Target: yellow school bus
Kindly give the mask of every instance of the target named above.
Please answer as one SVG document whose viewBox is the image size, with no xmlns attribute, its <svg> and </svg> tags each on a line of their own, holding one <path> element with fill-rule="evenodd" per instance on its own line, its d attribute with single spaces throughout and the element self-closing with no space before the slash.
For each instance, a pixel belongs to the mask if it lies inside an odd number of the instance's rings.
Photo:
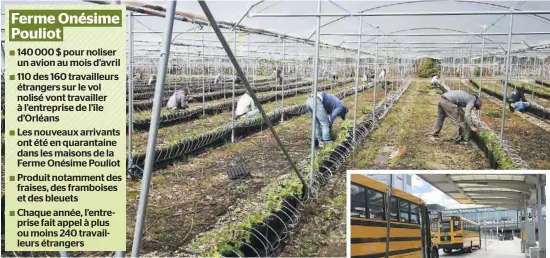
<svg viewBox="0 0 550 258">
<path fill-rule="evenodd" d="M 432 218 L 430 221 L 430 229 L 431 235 L 430 233 L 432 245 L 434 246 L 438 246 L 440 242 L 440 234 L 439 219 L 437 218 Z"/>
<path fill-rule="evenodd" d="M 351 236 L 350 243 L 351 257 L 385 257 L 387 251 L 389 257 L 432 258 L 432 253 L 428 212 L 425 202 L 417 197 L 395 188 L 391 189 L 389 205 L 387 205 L 387 185 L 363 175 L 352 174 L 350 178 L 350 222 Z M 389 210 L 389 216 L 385 213 Z M 387 235 L 388 229 L 389 223 L 389 235 Z"/>
<path fill-rule="evenodd" d="M 475 222 L 459 216 L 444 216 L 439 224 L 440 238 L 436 248 L 441 249 L 446 253 L 450 253 L 454 250 L 461 250 L 465 252 L 471 253 L 474 247 L 481 248 L 480 225 Z"/>
</svg>

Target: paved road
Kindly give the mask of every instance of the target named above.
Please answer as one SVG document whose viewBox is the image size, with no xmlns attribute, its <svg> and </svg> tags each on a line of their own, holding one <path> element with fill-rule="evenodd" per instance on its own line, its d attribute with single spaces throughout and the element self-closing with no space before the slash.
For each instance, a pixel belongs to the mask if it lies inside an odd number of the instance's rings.
<svg viewBox="0 0 550 258">
<path fill-rule="evenodd" d="M 503 241 L 487 240 L 487 251 L 483 245 L 481 250 L 474 249 L 472 253 L 464 253 L 456 251 L 450 254 L 446 254 L 440 249 L 440 257 L 457 257 L 480 258 L 523 258 L 526 256 L 521 253 L 521 241 L 518 237 L 513 240 Z M 482 245 L 484 242 L 482 239 Z"/>
</svg>

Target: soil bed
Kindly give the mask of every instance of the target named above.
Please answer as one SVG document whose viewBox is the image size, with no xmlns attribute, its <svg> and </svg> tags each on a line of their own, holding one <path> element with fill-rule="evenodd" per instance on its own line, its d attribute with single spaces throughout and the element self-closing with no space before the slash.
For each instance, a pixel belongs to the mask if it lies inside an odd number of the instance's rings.
<svg viewBox="0 0 550 258">
<path fill-rule="evenodd" d="M 367 137 L 362 149 L 353 155 L 348 163 L 348 169 L 416 169 L 439 170 L 485 169 L 490 168 L 483 152 L 471 141 L 466 144 L 455 144 L 443 140 L 451 138 L 451 130 L 450 121 L 446 120 L 439 139 L 425 135 L 432 130 L 437 114 L 437 105 L 440 95 L 439 89 L 428 89 L 429 82 L 424 80 L 417 80 L 412 82 L 408 90 L 397 104 L 381 122 L 380 128 Z"/>
</svg>

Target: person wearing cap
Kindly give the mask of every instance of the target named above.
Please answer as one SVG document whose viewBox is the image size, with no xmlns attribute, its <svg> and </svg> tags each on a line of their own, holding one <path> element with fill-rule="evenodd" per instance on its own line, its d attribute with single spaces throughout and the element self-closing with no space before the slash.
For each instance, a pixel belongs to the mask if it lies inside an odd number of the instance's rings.
<svg viewBox="0 0 550 258">
<path fill-rule="evenodd" d="M 279 67 L 276 71 L 276 78 L 277 82 L 279 85 L 280 86 L 282 85 L 283 79 L 282 69 L 280 68 Z"/>
<path fill-rule="evenodd" d="M 171 108 L 173 112 L 179 109 L 184 109 L 188 108 L 187 97 L 189 93 L 189 89 L 187 83 L 184 83 L 182 87 L 179 89 L 177 89 L 169 99 L 167 103 L 167 108 Z"/>
<path fill-rule="evenodd" d="M 450 118 L 453 126 L 452 131 L 452 140 L 456 143 L 461 142 L 463 138 L 461 130 L 464 130 L 465 125 L 463 121 L 465 120 L 467 126 L 474 132 L 478 132 L 479 130 L 473 123 L 471 118 L 472 110 L 473 109 L 479 110 L 482 105 L 481 99 L 476 95 L 469 94 L 468 92 L 461 90 L 451 90 L 442 95 L 438 103 L 438 107 L 437 118 L 433 130 L 428 134 L 431 136 L 438 137 L 446 117 Z M 460 109 L 465 109 L 463 114 Z"/>
<path fill-rule="evenodd" d="M 239 99 L 235 110 L 235 118 L 238 119 L 245 117 L 250 118 L 252 118 L 255 114 L 259 112 L 259 109 L 256 108 L 253 100 L 248 93 L 249 92 L 245 92 Z"/>
<path fill-rule="evenodd" d="M 316 143 L 320 148 L 327 144 L 331 141 L 330 134 L 331 129 L 334 122 L 337 117 L 341 117 L 344 121 L 348 110 L 344 105 L 338 97 L 328 93 L 322 92 L 317 94 L 316 98 L 310 95 L 306 102 L 306 106 L 309 113 L 313 116 L 313 101 L 317 101 L 316 102 L 315 133 Z"/>
<path fill-rule="evenodd" d="M 511 92 L 510 96 L 507 101 L 508 101 L 510 111 L 515 112 L 513 111 L 518 111 L 522 112 L 526 109 L 525 108 L 529 106 L 529 102 L 527 102 L 527 101 L 524 94 L 526 89 L 522 88 L 518 88 Z"/>
</svg>

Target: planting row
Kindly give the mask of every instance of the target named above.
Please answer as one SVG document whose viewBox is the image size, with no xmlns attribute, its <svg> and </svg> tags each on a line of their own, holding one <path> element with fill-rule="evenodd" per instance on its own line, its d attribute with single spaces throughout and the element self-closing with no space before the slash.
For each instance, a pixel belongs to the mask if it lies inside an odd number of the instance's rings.
<svg viewBox="0 0 550 258">
<path fill-rule="evenodd" d="M 225 91 L 232 90 L 232 84 L 221 84 L 213 85 L 209 84 L 204 87 L 200 86 L 189 86 L 189 90 L 191 93 L 202 92 L 208 93 L 218 91 Z M 134 100 L 143 100 L 153 98 L 155 89 L 153 88 L 146 92 L 142 92 L 138 93 L 134 90 Z M 174 93 L 175 89 L 181 88 L 183 84 L 179 83 L 178 84 L 166 85 L 164 93 L 164 97 L 169 96 Z M 270 80 L 271 81 L 260 82 L 256 82 L 250 86 L 257 87 L 277 84 L 277 82 Z M 295 78 L 291 79 L 285 80 L 285 83 L 290 83 L 302 80 L 301 78 Z M 234 89 L 244 89 L 244 84 L 236 84 Z"/>
<path fill-rule="evenodd" d="M 524 110 L 527 112 L 538 117 L 546 120 L 550 119 L 550 109 L 543 106 L 531 100 L 529 106 Z M 504 99 L 503 98 L 502 91 L 498 91 L 493 88 L 488 87 L 484 84 L 481 88 L 482 92 L 483 92 L 488 95 L 496 98 L 500 100 Z M 479 84 L 478 80 L 470 79 L 470 83 L 474 86 L 479 89 Z"/>
<path fill-rule="evenodd" d="M 191 95 L 189 97 L 189 102 L 202 102 L 203 100 L 208 101 L 231 97 L 233 90 L 224 90 L 220 91 L 209 92 L 204 94 L 200 93 Z M 153 99 L 148 100 L 136 101 L 133 105 L 134 110 L 148 110 L 152 108 L 153 104 Z M 281 88 L 277 85 L 267 85 L 265 86 L 255 87 L 256 92 L 264 92 L 278 90 L 276 89 Z M 304 86 L 311 84 L 311 81 L 302 81 L 290 84 L 284 86 L 284 88 L 291 89 Z M 244 89 L 235 89 L 235 95 L 239 95 L 244 93 L 247 91 Z M 168 101 L 169 96 L 163 98 L 162 106 L 165 106 Z"/>
<path fill-rule="evenodd" d="M 258 113 L 254 118 L 238 120 L 235 124 L 234 130 L 231 122 L 225 124 L 220 126 L 212 127 L 213 121 L 206 121 L 208 129 L 200 128 L 190 131 L 177 134 L 178 130 L 174 130 L 174 126 L 160 129 L 158 137 L 159 144 L 154 156 L 155 163 L 160 165 L 176 158 L 192 155 L 202 151 L 206 148 L 219 145 L 231 140 L 233 131 L 234 131 L 234 138 L 244 137 L 259 130 L 266 129 L 266 123 Z M 264 109 L 273 125 L 284 119 L 285 120 L 305 114 L 307 111 L 305 104 L 300 104 L 281 109 L 275 105 L 271 106 L 265 104 Z M 134 139 L 135 142 L 141 145 L 134 145 L 135 154 L 133 156 L 133 163 L 138 166 L 143 166 L 145 155 L 144 151 L 146 146 L 144 139 Z M 334 94 L 341 99 L 354 93 L 354 86 Z M 308 96 L 307 94 L 299 97 L 289 98 L 289 102 L 304 103 Z M 368 88 L 367 86 L 360 86 L 357 91 L 362 91 Z M 192 122 L 204 121 L 208 119 L 203 119 Z M 273 111 L 269 112 L 271 108 Z M 226 115 L 225 117 L 232 117 Z"/>
<path fill-rule="evenodd" d="M 511 163 L 524 165 L 523 162 L 533 169 L 547 169 L 550 165 L 550 146 L 545 143 L 550 141 L 550 133 L 542 128 L 527 121 L 522 117 L 506 108 L 504 111 L 506 117 L 504 125 L 504 141 L 500 142 L 499 134 L 493 133 L 490 140 L 485 142 L 494 142 L 493 146 L 501 146 L 503 150 L 512 161 L 499 162 L 505 165 L 499 165 L 498 168 L 505 167 L 513 168 L 516 165 L 510 165 Z M 482 108 L 484 112 L 483 121 L 484 125 L 497 131 L 501 129 L 502 106 L 501 97 L 491 99 L 494 101 L 485 101 Z M 468 81 L 464 81 L 464 86 L 474 88 L 474 84 L 469 84 Z M 493 152 L 496 156 L 500 155 L 498 150 Z M 483 132 L 477 134 L 483 136 Z M 495 96 L 489 94 L 486 95 Z"/>
<path fill-rule="evenodd" d="M 360 118 L 355 131 L 353 131 L 353 124 L 350 120 L 342 123 L 342 129 L 338 134 L 335 141 L 316 154 L 315 161 L 314 175 L 309 174 L 310 169 L 307 165 L 300 168 L 308 183 L 307 187 L 303 185 L 294 173 L 282 177 L 262 189 L 261 195 L 254 200 L 239 204 L 240 210 L 226 214 L 225 218 L 231 218 L 232 222 L 226 225 L 218 225 L 219 227 L 204 234 L 192 242 L 186 249 L 191 254 L 210 257 L 215 256 L 230 256 L 253 257 L 276 256 L 278 251 L 286 239 L 290 236 L 292 228 L 298 223 L 303 205 L 314 198 L 325 184 L 329 181 L 333 173 L 337 173 L 342 167 L 356 146 L 360 142 L 375 128 L 379 121 L 387 112 L 407 87 L 408 83 L 385 101 L 374 113 L 370 112 Z M 352 135 L 356 135 L 355 142 Z M 246 209 L 246 213 L 239 212 Z M 226 221 L 222 217 L 220 221 Z"/>
<path fill-rule="evenodd" d="M 233 104 L 233 100 L 225 100 L 203 105 L 197 105 L 184 110 L 172 112 L 170 109 L 162 109 L 161 111 L 160 126 L 162 127 L 181 122 L 193 120 L 197 119 L 203 115 L 213 115 L 225 111 L 231 111 Z M 307 86 L 281 92 L 280 91 L 263 94 L 256 94 L 262 104 L 282 99 L 291 96 L 295 96 L 311 92 L 311 87 Z M 150 111 L 142 111 L 134 114 L 134 128 L 138 130 L 148 130 L 150 123 Z M 344 85 L 345 82 L 341 82 L 337 83 L 332 83 L 318 86 L 318 90 L 323 90 L 330 89 Z"/>
<path fill-rule="evenodd" d="M 521 88 L 525 90 L 525 93 L 531 94 L 532 92 L 536 96 L 541 98 L 550 99 L 550 91 L 549 91 L 544 88 L 539 87 L 535 87 L 535 84 L 531 84 L 519 81 L 509 81 L 508 84 L 516 88 Z M 501 81 L 502 84 L 504 84 L 504 81 Z"/>
</svg>

